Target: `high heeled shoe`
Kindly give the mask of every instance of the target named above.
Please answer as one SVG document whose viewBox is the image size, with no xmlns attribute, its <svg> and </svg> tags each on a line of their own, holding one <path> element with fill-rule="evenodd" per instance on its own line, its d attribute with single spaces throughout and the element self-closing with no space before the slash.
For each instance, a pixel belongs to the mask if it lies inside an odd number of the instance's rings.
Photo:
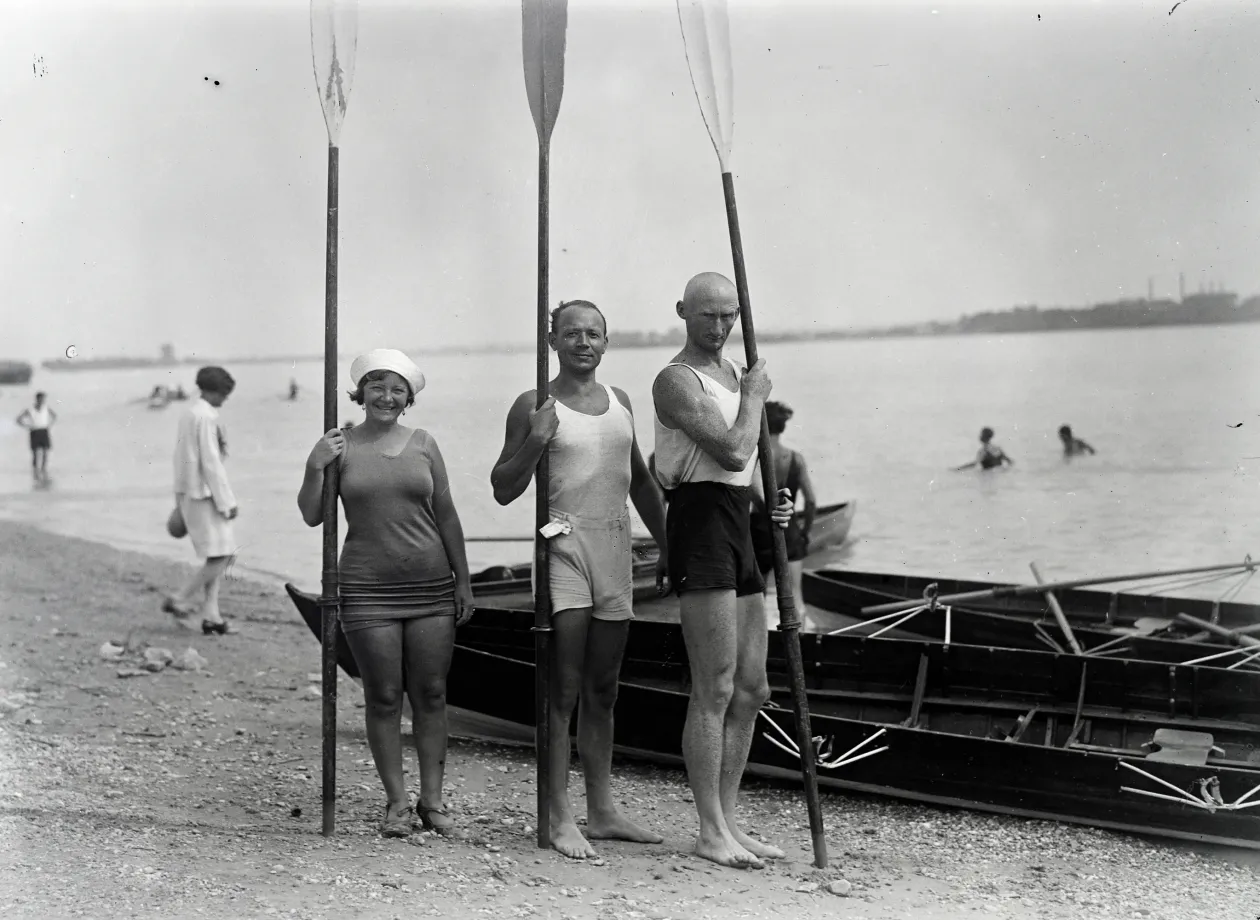
<svg viewBox="0 0 1260 920">
<path fill-rule="evenodd" d="M 226 621 L 221 621 L 216 623 L 208 620 L 203 620 L 201 626 L 204 635 L 211 635 L 215 634 L 222 635 L 235 634 L 239 632 L 237 628 L 231 625 Z"/>
</svg>

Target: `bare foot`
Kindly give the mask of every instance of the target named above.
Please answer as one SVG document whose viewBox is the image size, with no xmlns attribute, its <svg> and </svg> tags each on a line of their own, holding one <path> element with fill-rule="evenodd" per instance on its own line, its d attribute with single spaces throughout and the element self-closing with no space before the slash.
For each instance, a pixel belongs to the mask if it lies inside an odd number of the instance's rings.
<svg viewBox="0 0 1260 920">
<path fill-rule="evenodd" d="M 782 859 L 785 855 L 781 849 L 772 845 L 756 840 L 745 833 L 728 820 L 727 828 L 736 843 L 751 854 L 762 859 Z"/>
<path fill-rule="evenodd" d="M 740 846 L 729 834 L 725 833 L 719 836 L 710 837 L 703 834 L 697 837 L 694 850 L 696 855 L 727 867 L 740 868 L 763 869 L 764 865 L 757 856 Z"/>
<path fill-rule="evenodd" d="M 551 827 L 550 837 L 552 847 L 565 856 L 572 859 L 593 859 L 597 857 L 597 853 L 571 820 Z"/>
<path fill-rule="evenodd" d="M 641 843 L 656 844 L 663 842 L 663 837 L 636 824 L 616 811 L 606 816 L 596 816 L 588 814 L 587 827 L 587 836 L 591 839 L 615 839 Z"/>
</svg>

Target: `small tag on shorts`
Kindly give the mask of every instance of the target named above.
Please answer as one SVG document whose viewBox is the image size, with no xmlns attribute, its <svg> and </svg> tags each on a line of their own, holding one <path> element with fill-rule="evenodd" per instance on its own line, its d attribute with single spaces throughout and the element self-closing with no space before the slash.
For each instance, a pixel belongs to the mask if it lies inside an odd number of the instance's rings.
<svg viewBox="0 0 1260 920">
<path fill-rule="evenodd" d="M 573 528 L 571 523 L 567 521 L 553 520 L 539 529 L 539 533 L 546 539 L 550 539 L 561 534 L 570 534 Z"/>
</svg>

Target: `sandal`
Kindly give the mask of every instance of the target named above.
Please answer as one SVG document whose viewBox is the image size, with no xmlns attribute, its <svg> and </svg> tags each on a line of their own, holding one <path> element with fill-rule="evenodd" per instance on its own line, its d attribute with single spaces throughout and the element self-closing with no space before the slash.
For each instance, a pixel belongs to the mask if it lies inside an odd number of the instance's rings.
<svg viewBox="0 0 1260 920">
<path fill-rule="evenodd" d="M 385 816 L 380 826 L 381 836 L 393 838 L 404 838 L 410 836 L 413 831 L 414 812 L 412 808 L 408 806 L 392 814 L 387 804 Z"/>
<path fill-rule="evenodd" d="M 435 808 L 422 805 L 418 800 L 414 811 L 419 815 L 422 826 L 425 830 L 432 831 L 444 836 L 454 835 L 456 823 L 445 806 Z"/>
</svg>

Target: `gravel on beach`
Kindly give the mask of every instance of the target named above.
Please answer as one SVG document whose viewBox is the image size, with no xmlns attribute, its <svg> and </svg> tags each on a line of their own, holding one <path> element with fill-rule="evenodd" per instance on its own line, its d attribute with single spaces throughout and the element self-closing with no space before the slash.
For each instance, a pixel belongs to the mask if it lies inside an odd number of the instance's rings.
<svg viewBox="0 0 1260 920">
<path fill-rule="evenodd" d="M 626 812 L 667 837 L 658 847 L 600 841 L 597 862 L 575 862 L 535 847 L 533 753 L 529 748 L 455 738 L 447 762 L 448 801 L 463 830 L 463 840 L 416 834 L 405 840 L 383 840 L 375 831 L 384 801 L 364 738 L 360 693 L 349 680 L 339 685 L 338 834 L 321 837 L 319 649 L 277 585 L 230 579 L 221 601 L 240 634 L 204 637 L 159 611 L 160 596 L 187 575 L 188 567 L 0 521 L 0 918 L 121 917 L 509 917 L 686 920 L 734 917 L 871 918 L 1122 918 L 1244 920 L 1260 919 L 1260 859 L 1256 853 L 1182 845 L 1093 829 L 914 805 L 881 798 L 823 794 L 830 868 L 812 868 L 804 800 L 790 785 L 750 780 L 740 803 L 745 824 L 789 853 L 760 872 L 722 869 L 689 854 L 696 819 L 683 772 L 617 759 L 613 786 Z M 571 779 L 578 814 L 584 811 L 577 765 Z"/>
</svg>

